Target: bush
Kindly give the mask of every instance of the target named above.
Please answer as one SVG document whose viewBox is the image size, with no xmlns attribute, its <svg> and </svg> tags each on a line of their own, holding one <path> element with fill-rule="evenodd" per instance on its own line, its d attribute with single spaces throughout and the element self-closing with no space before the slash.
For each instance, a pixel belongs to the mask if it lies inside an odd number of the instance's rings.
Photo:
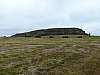
<svg viewBox="0 0 100 75">
<path fill-rule="evenodd" d="M 82 36 L 78 36 L 77 38 L 82 38 Z"/>
<path fill-rule="evenodd" d="M 91 37 L 91 33 L 89 33 L 88 36 Z"/>
<path fill-rule="evenodd" d="M 36 36 L 34 37 L 36 38 L 40 38 L 42 37 L 38 35 Z"/>
<path fill-rule="evenodd" d="M 55 38 L 53 36 L 49 36 L 49 38 Z"/>
<path fill-rule="evenodd" d="M 67 36 L 62 36 L 62 38 L 70 38 Z"/>
</svg>

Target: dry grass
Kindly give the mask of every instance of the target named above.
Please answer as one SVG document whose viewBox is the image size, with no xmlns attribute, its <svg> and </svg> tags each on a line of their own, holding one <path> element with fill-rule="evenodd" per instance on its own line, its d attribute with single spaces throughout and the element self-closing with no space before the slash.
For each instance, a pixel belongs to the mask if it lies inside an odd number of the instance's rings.
<svg viewBox="0 0 100 75">
<path fill-rule="evenodd" d="M 100 75 L 100 39 L 99 37 L 83 38 L 44 38 L 31 38 L 27 37 L 29 38 L 0 38 L 0 75 Z"/>
</svg>

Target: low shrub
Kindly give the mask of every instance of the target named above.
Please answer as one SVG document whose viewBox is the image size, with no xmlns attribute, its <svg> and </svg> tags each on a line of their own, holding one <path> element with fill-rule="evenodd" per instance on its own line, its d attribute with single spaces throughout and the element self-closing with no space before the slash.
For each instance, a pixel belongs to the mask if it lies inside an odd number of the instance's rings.
<svg viewBox="0 0 100 75">
<path fill-rule="evenodd" d="M 49 36 L 49 38 L 55 38 L 53 36 Z"/>
<path fill-rule="evenodd" d="M 62 38 L 70 38 L 67 36 L 62 36 Z"/>
<path fill-rule="evenodd" d="M 42 37 L 38 35 L 36 36 L 34 37 L 36 38 L 40 38 Z"/>
<path fill-rule="evenodd" d="M 78 36 L 77 38 L 82 38 L 82 36 Z"/>
</svg>

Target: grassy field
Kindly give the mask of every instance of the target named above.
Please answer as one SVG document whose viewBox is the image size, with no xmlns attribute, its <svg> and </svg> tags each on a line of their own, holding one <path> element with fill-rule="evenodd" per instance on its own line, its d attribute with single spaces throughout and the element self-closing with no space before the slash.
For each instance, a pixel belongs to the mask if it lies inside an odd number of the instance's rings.
<svg viewBox="0 0 100 75">
<path fill-rule="evenodd" d="M 19 37 L 21 38 L 0 38 L 0 75 L 100 75 L 100 37 L 82 38 L 32 38 L 26 37 L 28 38 L 23 38 Z"/>
</svg>

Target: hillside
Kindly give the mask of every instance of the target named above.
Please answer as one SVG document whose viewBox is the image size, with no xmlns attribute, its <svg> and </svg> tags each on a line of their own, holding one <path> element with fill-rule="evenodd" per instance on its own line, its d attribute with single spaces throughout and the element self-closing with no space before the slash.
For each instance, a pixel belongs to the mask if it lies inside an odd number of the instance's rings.
<svg viewBox="0 0 100 75">
<path fill-rule="evenodd" d="M 0 75 L 100 75 L 100 37 L 80 38 L 47 38 L 43 38 L 25 37 L 27 38 L 22 37 L 18 37 L 16 38 L 0 38 Z"/>
<path fill-rule="evenodd" d="M 28 37 L 37 36 L 41 36 L 54 35 L 88 35 L 85 33 L 86 32 L 81 29 L 77 28 L 52 28 L 50 29 L 44 29 L 32 31 L 24 33 L 19 33 L 12 36 L 13 37 Z"/>
</svg>

